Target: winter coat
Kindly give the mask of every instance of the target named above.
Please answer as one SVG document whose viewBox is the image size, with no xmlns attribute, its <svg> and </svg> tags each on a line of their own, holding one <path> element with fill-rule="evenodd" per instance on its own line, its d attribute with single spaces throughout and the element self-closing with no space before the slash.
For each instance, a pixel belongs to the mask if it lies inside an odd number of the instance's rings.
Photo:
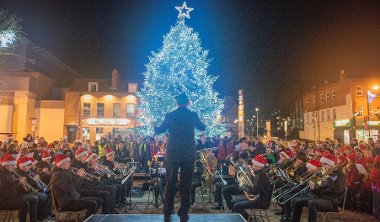
<svg viewBox="0 0 380 222">
<path fill-rule="evenodd" d="M 21 186 L 19 182 L 13 174 L 6 169 L 2 167 L 0 167 L 0 200 L 1 202 L 5 202 L 10 199 L 14 198 L 18 195 L 21 188 Z"/>
</svg>

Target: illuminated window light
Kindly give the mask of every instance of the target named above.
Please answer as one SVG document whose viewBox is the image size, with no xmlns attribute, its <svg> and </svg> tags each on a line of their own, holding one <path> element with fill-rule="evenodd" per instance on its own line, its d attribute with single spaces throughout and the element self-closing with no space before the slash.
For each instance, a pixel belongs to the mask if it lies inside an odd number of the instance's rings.
<svg viewBox="0 0 380 222">
<path fill-rule="evenodd" d="M 82 97 L 86 100 L 90 100 L 91 99 L 91 95 L 89 95 L 87 94 Z"/>
<path fill-rule="evenodd" d="M 113 96 L 112 98 L 112 95 L 107 95 L 105 96 L 106 100 L 110 101 L 111 99 L 112 101 Z"/>
</svg>

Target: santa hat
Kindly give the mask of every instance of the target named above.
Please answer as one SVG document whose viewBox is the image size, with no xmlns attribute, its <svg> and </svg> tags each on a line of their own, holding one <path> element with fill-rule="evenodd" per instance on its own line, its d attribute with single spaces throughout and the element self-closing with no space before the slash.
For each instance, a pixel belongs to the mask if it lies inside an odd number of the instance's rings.
<svg viewBox="0 0 380 222">
<path fill-rule="evenodd" d="M 331 165 L 329 166 L 334 166 L 336 162 L 336 160 L 335 156 L 334 156 L 330 154 L 330 155 L 325 156 L 321 157 L 320 162 L 326 164 Z"/>
<path fill-rule="evenodd" d="M 20 158 L 21 154 L 21 153 L 14 152 L 16 153 L 12 153 L 11 156 L 16 160 L 18 160 Z"/>
<path fill-rule="evenodd" d="M 306 165 L 307 168 L 310 168 L 314 170 L 320 167 L 321 167 L 321 163 L 317 160 L 313 159 L 309 161 L 308 162 Z"/>
<path fill-rule="evenodd" d="M 18 166 L 21 167 L 27 166 L 32 164 L 32 162 L 29 157 L 27 157 L 23 156 L 25 157 L 20 157 L 17 162 Z"/>
<path fill-rule="evenodd" d="M 97 158 L 97 154 L 90 152 L 88 152 L 88 156 L 85 161 L 88 162 L 94 158 Z"/>
<path fill-rule="evenodd" d="M 56 166 L 61 166 L 62 164 L 66 162 L 70 162 L 71 160 L 68 156 L 61 154 L 57 154 L 54 159 L 54 160 Z"/>
<path fill-rule="evenodd" d="M 268 163 L 267 162 L 266 158 L 262 155 L 258 155 L 252 159 L 252 164 L 253 164 L 260 167 L 266 167 L 264 166 Z"/>
<path fill-rule="evenodd" d="M 322 153 L 323 152 L 321 148 L 317 148 L 315 151 L 315 152 L 319 152 Z"/>
<path fill-rule="evenodd" d="M 357 158 L 355 153 L 350 153 L 352 154 L 347 155 L 346 159 L 347 157 L 347 161 L 350 160 L 355 163 Z"/>
<path fill-rule="evenodd" d="M 52 158 L 49 151 L 46 150 L 42 152 L 42 160 L 47 160 Z"/>
<path fill-rule="evenodd" d="M 17 163 L 16 159 L 11 155 L 9 154 L 4 154 L 2 158 L 1 159 L 1 165 L 3 166 L 12 165 L 16 165 Z"/>
<path fill-rule="evenodd" d="M 83 156 L 87 155 L 87 151 L 83 148 L 79 148 L 75 153 L 75 158 L 79 158 Z"/>
<path fill-rule="evenodd" d="M 32 164 L 37 164 L 38 160 L 37 162 L 37 159 L 36 159 L 32 157 L 33 158 L 29 158 L 32 162 Z"/>
<path fill-rule="evenodd" d="M 110 147 L 106 147 L 106 156 L 110 156 L 109 155 L 115 154 L 115 153 Z"/>
<path fill-rule="evenodd" d="M 380 163 L 380 155 L 376 155 L 374 159 L 374 162 L 379 163 Z"/>
<path fill-rule="evenodd" d="M 322 154 L 322 156 L 327 156 L 331 154 L 328 150 L 325 150 Z"/>
<path fill-rule="evenodd" d="M 285 151 L 280 152 L 280 154 L 282 154 L 285 158 L 289 159 L 293 157 L 293 153 L 291 151 L 287 150 Z"/>
<path fill-rule="evenodd" d="M 342 155 L 338 157 L 337 160 L 340 159 L 342 163 L 343 162 L 347 162 L 347 159 L 345 155 Z"/>
</svg>

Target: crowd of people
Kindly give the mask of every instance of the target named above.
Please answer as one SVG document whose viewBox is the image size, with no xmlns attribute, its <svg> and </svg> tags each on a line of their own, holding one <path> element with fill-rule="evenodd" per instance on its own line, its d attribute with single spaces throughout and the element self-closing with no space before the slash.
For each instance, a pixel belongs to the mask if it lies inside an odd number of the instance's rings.
<svg viewBox="0 0 380 222">
<path fill-rule="evenodd" d="M 196 205 L 195 194 L 196 187 L 209 188 L 215 199 L 213 210 L 223 210 L 225 206 L 232 212 L 240 213 L 246 219 L 251 218 L 246 209 L 258 208 L 267 209 L 274 197 L 283 209 L 278 214 L 282 215 L 282 221 L 300 221 L 303 206 L 308 207 L 309 221 L 316 221 L 318 211 L 336 211 L 338 207 L 342 206 L 346 188 L 347 194 L 346 209 L 363 212 L 380 218 L 380 141 L 369 138 L 366 142 L 353 139 L 351 144 L 340 144 L 328 139 L 322 142 L 301 142 L 296 140 L 284 143 L 277 140 L 263 143 L 258 137 L 249 142 L 248 138 L 207 137 L 202 133 L 195 143 L 198 156 L 192 178 L 190 202 L 193 207 Z M 164 172 L 159 172 L 158 168 L 162 169 L 166 167 L 164 159 L 170 135 L 165 134 L 160 137 L 156 135 L 152 136 L 130 135 L 123 138 L 119 135 L 104 137 L 92 144 L 87 140 L 70 143 L 64 138 L 50 143 L 42 137 L 34 137 L 28 134 L 21 143 L 13 139 L 12 134 L 0 143 L 1 166 L 0 171 L 0 210 L 19 210 L 19 221 L 25 222 L 28 214 L 31 222 L 40 221 L 53 217 L 51 210 L 53 194 L 57 209 L 70 211 L 85 210 L 87 217 L 97 212 L 108 214 L 116 213 L 116 209 L 125 206 L 128 202 L 132 182 L 130 178 L 124 178 L 134 172 L 123 172 L 122 167 L 130 168 L 129 163 L 139 163 L 138 170 L 153 174 L 151 182 L 155 192 L 155 207 L 159 206 L 158 199 L 165 199 L 165 186 L 167 179 Z M 179 182 L 176 189 L 181 190 Z"/>
</svg>

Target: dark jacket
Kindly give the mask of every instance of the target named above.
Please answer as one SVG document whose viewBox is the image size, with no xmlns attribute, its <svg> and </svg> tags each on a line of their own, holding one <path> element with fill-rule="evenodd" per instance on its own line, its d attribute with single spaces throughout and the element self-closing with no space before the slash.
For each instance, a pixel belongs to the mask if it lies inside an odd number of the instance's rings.
<svg viewBox="0 0 380 222">
<path fill-rule="evenodd" d="M 51 176 L 50 190 L 52 190 L 57 204 L 58 209 L 61 210 L 63 209 L 68 205 L 71 200 L 78 199 L 80 198 L 80 195 L 76 188 L 80 185 L 80 180 L 74 179 L 74 178 L 79 176 L 77 176 L 69 171 L 70 170 L 65 170 L 58 167 L 54 167 L 52 171 Z"/>
<path fill-rule="evenodd" d="M 253 157 L 254 157 L 261 154 L 264 155 L 266 154 L 266 148 L 265 148 L 263 143 L 260 141 L 256 144 L 255 144 L 254 148 L 255 146 L 255 148 L 253 152 Z"/>
<path fill-rule="evenodd" d="M 197 156 L 196 150 L 195 137 L 195 127 L 199 130 L 205 130 L 205 126 L 200 120 L 197 113 L 191 111 L 185 107 L 179 107 L 171 113 L 166 114 L 165 118 L 163 122 L 159 127 L 155 128 L 155 133 L 159 134 L 164 133 L 167 129 L 169 132 L 169 140 L 167 149 L 166 154 L 166 161 L 185 162 L 191 162 L 195 160 Z"/>
<path fill-rule="evenodd" d="M 253 178 L 253 186 L 249 193 L 257 196 L 259 197 L 254 200 L 260 205 L 260 207 L 265 209 L 269 207 L 271 201 L 272 189 L 273 185 L 270 185 L 270 181 L 267 173 L 262 169 L 262 170 L 255 171 L 255 175 Z"/>
<path fill-rule="evenodd" d="M 18 191 L 21 189 L 21 186 L 19 182 L 13 174 L 6 169 L 2 167 L 0 167 L 0 201 L 3 202 L 16 197 L 19 193 Z"/>
<path fill-rule="evenodd" d="M 89 181 L 77 176 L 76 178 L 75 176 L 75 180 L 81 180 L 76 182 L 78 184 L 77 189 L 79 193 L 84 193 L 82 192 L 92 190 L 97 186 L 97 182 L 95 181 Z M 75 159 L 71 162 L 71 167 L 74 167 L 80 169 L 82 168 L 85 169 L 86 173 L 89 173 L 90 169 L 90 167 L 85 163 L 83 163 Z"/>
<path fill-rule="evenodd" d="M 344 197 L 345 185 L 345 174 L 340 170 L 336 170 L 324 181 L 323 182 L 321 187 L 318 187 L 312 192 L 321 198 L 331 200 L 335 206 L 339 206 L 342 202 Z"/>
</svg>

